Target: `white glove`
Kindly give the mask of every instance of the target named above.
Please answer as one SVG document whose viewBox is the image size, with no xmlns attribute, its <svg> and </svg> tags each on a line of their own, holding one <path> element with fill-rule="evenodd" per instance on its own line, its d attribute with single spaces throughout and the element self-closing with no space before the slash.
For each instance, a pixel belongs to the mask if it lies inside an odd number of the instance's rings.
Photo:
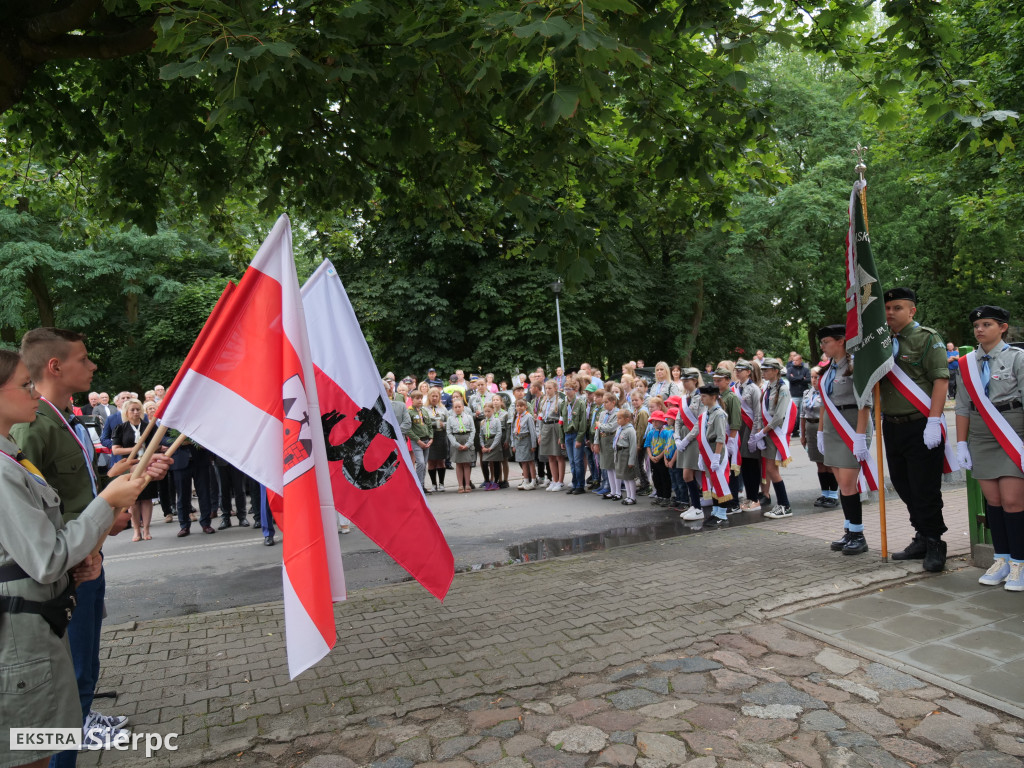
<svg viewBox="0 0 1024 768">
<path fill-rule="evenodd" d="M 686 437 L 677 443 L 677 445 L 679 450 L 685 450 L 691 442 L 691 438 Z"/>
<path fill-rule="evenodd" d="M 825 442 L 824 435 L 823 431 L 818 430 L 820 431 L 816 431 L 816 445 L 817 449 L 820 454 L 824 455 L 825 449 Z"/>
<path fill-rule="evenodd" d="M 754 436 L 753 434 L 748 437 L 748 443 L 747 441 L 748 449 L 752 452 L 759 450 L 757 446 L 758 442 L 755 434 Z"/>
<path fill-rule="evenodd" d="M 959 441 L 957 444 L 957 458 L 960 468 L 967 470 L 971 470 L 973 466 L 972 458 L 967 441 Z"/>
<path fill-rule="evenodd" d="M 928 417 L 926 426 L 923 435 L 923 442 L 927 449 L 934 449 L 942 442 L 942 433 L 941 429 L 942 417 Z"/>
<path fill-rule="evenodd" d="M 870 458 L 870 452 L 867 446 L 866 438 L 866 434 L 855 433 L 853 439 L 853 451 L 855 458 L 859 461 L 868 461 Z"/>
<path fill-rule="evenodd" d="M 702 472 L 708 471 L 703 459 L 703 457 L 698 457 L 698 470 Z"/>
<path fill-rule="evenodd" d="M 717 472 L 721 466 L 722 456 L 717 453 L 711 455 L 711 472 Z"/>
<path fill-rule="evenodd" d="M 738 435 L 729 438 L 727 442 L 728 446 L 728 451 L 729 455 L 734 457 L 738 455 L 739 451 L 738 442 Z"/>
<path fill-rule="evenodd" d="M 766 434 L 766 430 L 760 430 L 752 435 L 750 439 L 756 439 L 757 441 L 762 442 Z"/>
<path fill-rule="evenodd" d="M 766 442 L 764 438 L 759 438 L 757 442 L 757 449 L 761 451 L 766 450 Z"/>
</svg>

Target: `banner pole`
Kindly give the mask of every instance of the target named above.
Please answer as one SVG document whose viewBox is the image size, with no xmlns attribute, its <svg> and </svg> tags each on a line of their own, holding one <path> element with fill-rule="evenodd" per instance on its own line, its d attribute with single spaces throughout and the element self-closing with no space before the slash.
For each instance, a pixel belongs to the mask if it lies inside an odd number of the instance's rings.
<svg viewBox="0 0 1024 768">
<path fill-rule="evenodd" d="M 881 542 L 881 557 L 883 562 L 888 561 L 885 490 L 885 477 L 882 435 L 881 412 L 880 383 L 876 382 L 873 388 L 874 424 L 878 473 L 879 515 L 879 527 Z M 863 160 L 863 154 L 866 148 L 859 145 L 853 152 L 858 156 L 858 162 L 855 169 L 859 174 L 861 180 L 865 181 L 866 165 Z M 869 222 L 865 187 L 861 191 L 861 206 L 864 219 L 865 231 L 869 231 Z"/>
</svg>

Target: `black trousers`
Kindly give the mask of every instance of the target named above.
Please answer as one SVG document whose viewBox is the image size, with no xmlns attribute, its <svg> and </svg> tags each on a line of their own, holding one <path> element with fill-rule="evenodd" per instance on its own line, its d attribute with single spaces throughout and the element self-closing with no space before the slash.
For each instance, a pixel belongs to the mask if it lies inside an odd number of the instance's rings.
<svg viewBox="0 0 1024 768">
<path fill-rule="evenodd" d="M 942 444 L 932 449 L 925 448 L 923 434 L 928 421 L 922 418 L 914 421 L 898 423 L 883 421 L 883 436 L 887 457 L 889 476 L 897 493 L 908 509 L 911 524 L 918 533 L 926 537 L 938 538 L 947 530 L 942 515 L 943 503 L 941 489 L 944 453 Z"/>
<path fill-rule="evenodd" d="M 239 521 L 246 520 L 246 487 L 247 477 L 242 471 L 229 464 L 223 464 L 216 467 L 220 480 L 220 507 L 225 519 L 230 518 L 232 511 L 232 501 L 234 501 L 235 513 Z"/>
<path fill-rule="evenodd" d="M 190 519 L 192 491 L 192 483 L 195 482 L 200 518 L 199 523 L 202 528 L 210 525 L 215 502 L 214 490 L 211 486 L 213 478 L 211 472 L 212 463 L 209 452 L 193 450 L 189 465 L 185 469 L 172 471 L 177 497 L 178 522 L 181 528 L 189 529 L 191 525 Z"/>
<path fill-rule="evenodd" d="M 654 461 L 650 461 L 652 481 L 655 491 L 655 495 L 660 498 L 668 499 L 672 497 L 671 481 L 668 468 L 665 466 L 664 461 Z"/>
</svg>

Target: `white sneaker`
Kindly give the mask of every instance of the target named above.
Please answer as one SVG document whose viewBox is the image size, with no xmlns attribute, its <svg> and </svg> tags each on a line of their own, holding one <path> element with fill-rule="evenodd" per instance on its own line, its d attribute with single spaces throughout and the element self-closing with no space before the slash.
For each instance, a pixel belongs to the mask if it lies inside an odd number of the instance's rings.
<svg viewBox="0 0 1024 768">
<path fill-rule="evenodd" d="M 764 516 L 770 518 L 775 519 L 788 517 L 793 515 L 791 508 L 777 505 L 774 508 L 764 513 Z"/>
<path fill-rule="evenodd" d="M 535 487 L 547 488 L 550 482 L 547 478 L 542 478 L 538 485 L 536 481 L 534 481 Z"/>
<path fill-rule="evenodd" d="M 538 488 L 538 481 L 535 479 L 529 482 L 524 488 L 524 490 L 530 491 L 534 490 Z"/>
<path fill-rule="evenodd" d="M 994 560 L 992 566 L 979 579 L 979 583 L 984 585 L 993 586 L 1003 583 L 1010 574 L 1010 565 L 1007 559 L 999 558 Z"/>
<path fill-rule="evenodd" d="M 528 483 L 525 478 L 524 478 L 517 487 L 518 490 L 527 490 Z"/>
<path fill-rule="evenodd" d="M 704 510 L 700 507 L 691 507 L 680 514 L 680 517 L 686 521 L 695 521 L 704 519 Z"/>
<path fill-rule="evenodd" d="M 1008 591 L 1020 592 L 1024 592 L 1024 563 L 1018 562 L 1011 562 L 1009 566 L 1010 568 L 1009 574 L 1004 584 L 1004 589 Z"/>
<path fill-rule="evenodd" d="M 546 490 L 550 492 L 556 492 L 561 490 L 564 488 L 564 484 L 560 482 L 553 482 L 548 485 Z"/>
</svg>

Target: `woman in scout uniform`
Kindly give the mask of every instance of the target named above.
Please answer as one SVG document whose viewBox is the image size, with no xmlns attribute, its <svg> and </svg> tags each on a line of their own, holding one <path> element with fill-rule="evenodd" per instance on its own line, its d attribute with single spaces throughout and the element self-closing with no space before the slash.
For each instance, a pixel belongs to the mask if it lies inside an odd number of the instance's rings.
<svg viewBox="0 0 1024 768">
<path fill-rule="evenodd" d="M 564 488 L 565 458 L 562 454 L 564 436 L 560 413 L 560 404 L 554 380 L 548 380 L 544 385 L 544 394 L 539 403 L 537 410 L 537 416 L 540 423 L 540 430 L 538 440 L 538 457 L 547 460 L 550 474 L 550 481 L 545 490 L 555 492 Z"/>
<path fill-rule="evenodd" d="M 535 447 L 537 443 L 537 435 L 534 417 L 530 412 L 528 403 L 524 399 L 520 399 L 515 402 L 515 416 L 512 423 L 511 436 L 515 461 L 519 463 L 523 473 L 523 479 L 517 489 L 521 490 L 534 490 L 537 485 L 535 471 Z"/>
<path fill-rule="evenodd" d="M 633 424 L 632 414 L 621 408 L 616 415 L 617 427 L 611 439 L 614 456 L 614 480 L 611 484 L 612 488 L 617 491 L 619 482 L 625 483 L 625 496 L 624 500 L 617 492 L 602 497 L 607 499 L 622 500 L 623 505 L 636 505 L 636 489 L 635 472 L 637 465 L 637 434 Z"/>
<path fill-rule="evenodd" d="M 465 405 L 460 397 L 453 395 L 453 409 L 447 420 L 446 429 L 453 463 L 455 464 L 459 493 L 466 493 L 471 491 L 471 472 L 476 460 L 476 454 L 474 442 L 475 429 L 473 417 L 465 411 Z"/>
<path fill-rule="evenodd" d="M 762 416 L 765 423 L 760 430 L 751 436 L 751 441 L 758 446 L 763 442 L 762 456 L 766 459 L 765 469 L 768 480 L 775 489 L 777 505 L 763 512 L 764 517 L 774 518 L 791 517 L 792 513 L 785 485 L 781 478 L 780 467 L 785 460 L 781 457 L 775 443 L 768 435 L 769 431 L 785 426 L 790 412 L 791 400 L 788 384 L 781 376 L 782 364 L 778 359 L 765 359 L 761 365 L 763 377 L 767 384 L 762 396 Z M 788 441 L 789 435 L 785 430 L 781 439 Z"/>
<path fill-rule="evenodd" d="M 821 368 L 811 367 L 811 385 L 805 392 L 799 405 L 800 427 L 800 442 L 806 451 L 810 460 L 816 464 L 817 474 L 821 495 L 814 501 L 813 506 L 823 508 L 835 508 L 839 506 L 839 495 L 835 477 L 824 463 L 824 454 L 818 447 L 818 433 L 821 414 L 821 397 L 818 390 Z"/>
<path fill-rule="evenodd" d="M 961 358 L 959 364 L 961 379 L 956 398 L 957 457 L 961 467 L 972 470 L 972 475 L 979 483 L 986 500 L 986 515 L 995 554 L 992 567 L 979 579 L 980 583 L 993 586 L 1003 583 L 1005 591 L 1024 592 L 1024 455 L 1024 350 L 1007 345 L 1005 340 L 1010 314 L 1001 307 L 986 305 L 972 310 L 968 317 L 979 345 L 977 350 Z"/>
<path fill-rule="evenodd" d="M 432 441 L 427 453 L 427 466 L 434 492 L 444 492 L 444 486 L 446 469 L 445 464 L 449 456 L 449 442 L 445 424 L 450 413 L 441 401 L 441 388 L 432 386 L 429 391 L 426 402 L 425 410 L 429 415 L 429 421 L 432 431 Z"/>
<path fill-rule="evenodd" d="M 585 446 L 587 430 L 587 411 L 585 399 L 580 397 L 580 380 L 570 375 L 565 382 L 565 400 L 561 406 L 561 416 L 564 432 L 564 445 L 572 475 L 572 487 L 566 492 L 570 495 L 580 495 L 585 493 Z"/>
<path fill-rule="evenodd" d="M 763 425 L 761 410 L 761 371 L 758 363 L 740 359 L 736 364 L 737 393 L 740 399 L 742 422 L 739 435 L 740 469 L 746 498 L 740 505 L 740 511 L 759 511 L 761 507 L 760 497 L 761 469 L 761 450 L 750 445 L 750 435 L 760 430 Z"/>
<path fill-rule="evenodd" d="M 0 768 L 25 765 L 37 768 L 47 765 L 51 753 L 11 751 L 10 728 L 82 728 L 83 715 L 66 628 L 73 606 L 73 583 L 94 580 L 100 575 L 100 555 L 90 555 L 114 521 L 114 511 L 131 505 L 145 485 L 145 479 L 119 478 L 105 488 L 76 518 L 64 523 L 59 496 L 9 437 L 13 424 L 34 422 L 39 398 L 26 367 L 16 353 L 0 349 L 0 725 Z"/>
<path fill-rule="evenodd" d="M 410 395 L 411 406 L 408 411 L 410 422 L 410 428 L 409 437 L 416 474 L 424 493 L 430 493 L 433 491 L 426 487 L 426 456 L 432 444 L 433 432 L 430 412 L 422 403 L 423 396 L 419 389 L 415 389 Z"/>
<path fill-rule="evenodd" d="M 702 497 L 701 489 L 696 474 L 699 470 L 699 447 L 697 441 L 697 419 L 705 410 L 699 389 L 700 373 L 696 368 L 688 367 L 682 372 L 683 393 L 680 405 L 680 416 L 677 422 L 676 433 L 677 463 L 683 470 L 683 476 L 689 495 L 690 508 L 680 514 L 681 518 L 688 521 L 703 520 L 704 514 L 701 503 Z M 692 427 L 688 426 L 684 413 L 687 408 L 692 418 Z"/>
<path fill-rule="evenodd" d="M 863 532 L 862 508 L 858 482 L 861 472 L 861 461 L 870 461 L 871 420 L 869 407 L 857 408 L 853 382 L 853 361 L 846 349 L 845 324 L 835 324 L 819 329 L 818 336 L 822 350 L 832 361 L 819 378 L 819 404 L 825 397 L 829 400 L 820 409 L 817 444 L 818 450 L 824 455 L 824 463 L 834 474 L 840 494 L 840 501 L 844 514 L 844 536 L 830 544 L 832 550 L 854 555 L 866 552 L 868 548 Z M 830 413 L 840 416 L 846 423 L 837 425 L 852 439 L 853 449 L 849 448 L 840 435 Z"/>
<path fill-rule="evenodd" d="M 721 387 L 715 383 L 698 388 L 705 411 L 698 426 L 698 430 L 703 428 L 697 439 L 705 443 L 710 452 L 710 466 L 702 455 L 699 462 L 702 472 L 709 474 L 718 472 L 721 465 L 729 463 L 729 453 L 727 443 L 730 431 L 729 417 L 720 405 Z M 732 498 L 728 487 L 722 488 L 722 494 L 716 493 L 714 483 L 710 477 L 706 477 L 709 490 L 704 495 L 712 501 L 711 515 L 704 521 L 702 529 L 714 530 L 728 526 L 726 503 Z M 716 377 L 721 378 L 716 370 Z"/>
</svg>

